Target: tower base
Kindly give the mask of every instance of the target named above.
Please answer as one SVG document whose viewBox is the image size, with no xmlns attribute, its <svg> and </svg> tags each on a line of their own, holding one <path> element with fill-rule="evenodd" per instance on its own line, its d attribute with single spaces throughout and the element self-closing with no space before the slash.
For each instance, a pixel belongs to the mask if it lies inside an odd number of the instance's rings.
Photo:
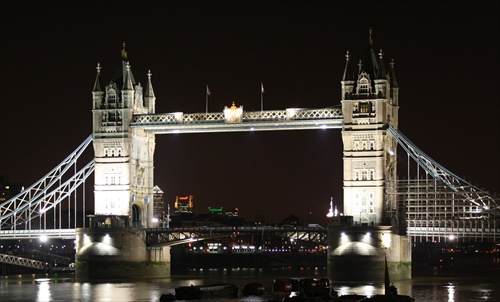
<svg viewBox="0 0 500 302">
<path fill-rule="evenodd" d="M 328 243 L 327 266 L 329 278 L 335 281 L 348 281 L 381 282 L 385 282 L 385 261 L 387 258 L 387 264 L 390 281 L 411 279 L 411 243 L 409 237 L 400 235 L 390 226 L 328 226 Z"/>
<path fill-rule="evenodd" d="M 145 243 L 145 231 L 139 229 L 125 228 L 81 228 L 76 231 L 77 242 L 76 246 L 75 269 L 75 278 L 77 281 L 94 280 L 98 280 L 154 278 L 162 278 L 171 276 L 171 268 L 170 247 L 164 247 L 148 250 Z"/>
</svg>

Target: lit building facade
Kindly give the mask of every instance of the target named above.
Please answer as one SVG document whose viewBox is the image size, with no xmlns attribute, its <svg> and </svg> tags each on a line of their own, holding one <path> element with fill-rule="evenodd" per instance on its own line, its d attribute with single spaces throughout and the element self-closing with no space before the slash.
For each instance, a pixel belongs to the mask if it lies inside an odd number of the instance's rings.
<svg viewBox="0 0 500 302">
<path fill-rule="evenodd" d="M 191 195 L 187 195 L 185 196 L 176 196 L 176 201 L 175 199 L 174 207 L 175 213 L 193 213 L 193 196 Z"/>
<path fill-rule="evenodd" d="M 164 192 L 158 187 L 160 186 L 155 185 L 153 189 L 153 218 L 154 218 L 158 219 L 158 221 L 163 221 L 165 217 L 166 213 L 165 212 L 165 205 Z"/>
<path fill-rule="evenodd" d="M 360 60 L 356 70 L 352 67 L 349 51 L 346 56 L 346 66 L 341 83 L 342 87 L 342 111 L 344 118 L 344 124 L 342 129 L 344 174 L 344 214 L 353 216 L 354 224 L 369 226 L 385 224 L 390 224 L 396 210 L 396 201 L 393 196 L 386 193 L 392 189 L 388 185 L 396 179 L 396 152 L 397 142 L 387 130 L 387 126 L 398 129 L 398 87 L 394 71 L 394 64 L 391 63 L 390 73 L 385 70 L 382 49 L 377 55 L 372 47 L 370 32 L 370 43 L 368 51 L 363 60 Z"/>
<path fill-rule="evenodd" d="M 151 73 L 148 73 L 147 85 L 145 89 L 135 81 L 124 46 L 122 53 L 122 66 L 117 76 L 111 80 L 107 86 L 101 86 L 101 66 L 97 65 L 97 75 L 92 93 L 93 99 L 93 140 L 95 164 L 94 183 L 94 207 L 96 216 L 107 216 L 127 221 L 131 218 L 133 227 L 150 227 L 153 215 L 153 168 L 155 144 L 155 134 L 130 126 L 134 114 L 155 114 L 155 97 L 151 82 Z"/>
<path fill-rule="evenodd" d="M 344 121 L 342 131 L 344 150 L 343 154 L 344 172 L 343 176 L 344 202 L 344 216 L 340 217 L 332 213 L 328 229 L 328 276 L 334 280 L 369 281 L 383 281 L 386 265 L 392 280 L 411 279 L 411 242 L 399 225 L 405 222 L 398 219 L 397 197 L 392 193 L 396 191 L 397 141 L 388 130 L 388 126 L 398 130 L 399 89 L 394 72 L 394 63 L 391 61 L 389 73 L 385 69 L 382 50 L 376 54 L 372 47 L 371 30 L 368 51 L 363 59 L 358 61 L 357 68 L 353 68 L 349 52 L 346 56 L 346 64 L 341 83 L 342 91 L 341 99 Z"/>
</svg>

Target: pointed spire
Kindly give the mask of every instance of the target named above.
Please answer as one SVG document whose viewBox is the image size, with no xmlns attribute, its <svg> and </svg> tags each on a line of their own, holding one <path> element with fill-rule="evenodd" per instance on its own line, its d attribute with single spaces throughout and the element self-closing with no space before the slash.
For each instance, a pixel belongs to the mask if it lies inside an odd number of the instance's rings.
<svg viewBox="0 0 500 302">
<path fill-rule="evenodd" d="M 366 73 L 370 75 L 370 78 L 372 82 L 372 86 L 374 85 L 374 81 L 376 78 L 378 74 L 378 70 L 379 68 L 378 63 L 378 59 L 376 54 L 372 47 L 373 43 L 372 33 L 372 29 L 370 27 L 369 34 L 369 43 L 367 51 L 362 61 L 363 65 L 363 69 Z"/>
<path fill-rule="evenodd" d="M 126 43 L 124 41 L 123 43 L 123 47 L 121 51 L 121 55 L 124 60 L 128 60 L 128 56 L 127 52 L 125 48 L 126 47 Z"/>
<path fill-rule="evenodd" d="M 148 79 L 148 81 L 146 86 L 145 97 L 155 97 L 154 91 L 152 85 L 151 78 L 152 74 L 150 70 L 148 70 L 148 75 L 147 73 Z"/>
<path fill-rule="evenodd" d="M 123 90 L 133 90 L 133 82 L 130 73 L 130 65 L 127 61 L 126 66 L 126 71 L 124 79 L 124 83 Z"/>
<path fill-rule="evenodd" d="M 385 69 L 383 61 L 383 53 L 382 48 L 379 53 L 379 67 L 378 74 L 376 78 L 377 79 L 387 79 L 387 75 Z"/>
<path fill-rule="evenodd" d="M 350 55 L 349 51 L 347 51 L 345 56 L 346 58 L 346 63 L 342 80 L 347 81 L 354 81 L 354 75 L 352 71 L 350 60 Z"/>
<path fill-rule="evenodd" d="M 371 48 L 373 45 L 372 30 L 370 27 L 369 32 L 369 44 Z"/>
<path fill-rule="evenodd" d="M 398 87 L 398 86 L 395 74 L 394 68 L 395 64 L 394 59 L 391 59 L 390 66 L 390 81 L 391 87 Z"/>
<path fill-rule="evenodd" d="M 100 81 L 101 83 L 100 76 L 100 72 L 101 68 L 100 63 L 98 63 L 96 68 L 97 70 L 97 74 L 93 90 L 94 92 L 99 91 L 103 91 L 101 87 Z"/>
</svg>

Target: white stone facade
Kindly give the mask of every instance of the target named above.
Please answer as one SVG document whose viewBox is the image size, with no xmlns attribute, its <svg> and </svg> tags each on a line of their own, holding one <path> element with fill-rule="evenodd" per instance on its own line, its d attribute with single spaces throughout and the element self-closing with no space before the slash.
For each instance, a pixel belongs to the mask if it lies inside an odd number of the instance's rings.
<svg viewBox="0 0 500 302">
<path fill-rule="evenodd" d="M 342 130 L 342 136 L 344 148 L 343 156 L 344 168 L 343 180 L 344 192 L 344 214 L 352 216 L 356 225 L 376 226 L 388 223 L 395 214 L 396 208 L 395 200 L 388 198 L 386 184 L 396 178 L 396 141 L 386 129 L 388 124 L 397 130 L 398 88 L 394 78 L 391 82 L 391 76 L 384 72 L 382 53 L 377 61 L 370 46 L 370 53 L 364 61 L 360 61 L 358 73 L 351 72 L 348 53 L 346 67 L 342 83 L 342 110 L 344 118 L 344 124 Z M 365 67 L 369 72 L 365 71 Z"/>
<path fill-rule="evenodd" d="M 153 212 L 154 162 L 155 134 L 146 132 L 144 130 L 130 127 L 132 117 L 137 114 L 155 114 L 155 99 L 151 84 L 151 74 L 148 74 L 148 84 L 144 92 L 140 84 L 136 84 L 129 65 L 125 51 L 123 50 L 122 76 L 112 81 L 103 90 L 101 86 L 100 66 L 98 66 L 98 72 L 93 91 L 93 140 L 95 159 L 94 207 L 96 215 L 121 216 L 128 217 L 135 226 L 146 227 L 151 224 Z"/>
</svg>

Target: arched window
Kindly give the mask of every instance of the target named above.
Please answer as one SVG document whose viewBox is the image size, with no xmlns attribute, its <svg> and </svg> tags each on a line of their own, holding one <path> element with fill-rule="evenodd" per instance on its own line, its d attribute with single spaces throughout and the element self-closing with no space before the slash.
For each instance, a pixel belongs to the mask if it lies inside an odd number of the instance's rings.
<svg viewBox="0 0 500 302">
<path fill-rule="evenodd" d="M 113 89 L 109 89 L 107 93 L 106 100 L 107 98 L 107 103 L 112 104 L 116 104 L 117 100 L 117 95 L 115 90 Z"/>
<path fill-rule="evenodd" d="M 369 76 L 366 72 L 363 71 L 358 77 L 357 86 L 357 94 L 369 94 L 371 91 L 371 82 Z"/>
</svg>

